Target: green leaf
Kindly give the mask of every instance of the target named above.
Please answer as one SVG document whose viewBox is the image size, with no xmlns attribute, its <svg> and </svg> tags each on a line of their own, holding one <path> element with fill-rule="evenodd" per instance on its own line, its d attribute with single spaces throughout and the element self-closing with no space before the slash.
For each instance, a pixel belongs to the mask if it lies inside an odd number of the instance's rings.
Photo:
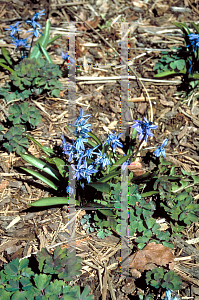
<svg viewBox="0 0 199 300">
<path fill-rule="evenodd" d="M 0 66 L 1 66 L 9 71 L 9 72 L 14 73 L 15 71 L 8 66 L 3 63 L 0 62 Z"/>
<path fill-rule="evenodd" d="M 121 170 L 118 171 L 114 172 L 113 172 L 109 174 L 106 176 L 105 176 L 97 181 L 98 182 L 106 182 L 110 180 L 112 178 L 120 174 L 121 174 Z"/>
<path fill-rule="evenodd" d="M 53 38 L 49 40 L 47 46 L 49 46 L 51 44 L 57 39 L 63 35 L 60 34 L 58 35 Z"/>
<path fill-rule="evenodd" d="M 51 280 L 52 275 L 51 277 L 51 275 L 41 274 L 37 275 L 39 274 L 35 274 L 34 280 L 36 287 L 40 290 L 44 290 L 49 284 Z"/>
<path fill-rule="evenodd" d="M 198 35 L 199 33 L 199 27 L 193 22 L 191 22 L 192 26 L 193 26 L 197 33 Z"/>
<path fill-rule="evenodd" d="M 181 71 L 182 70 L 185 68 L 186 64 L 185 65 L 185 60 L 183 59 L 179 59 L 181 60 L 176 60 L 176 65 L 177 69 Z"/>
<path fill-rule="evenodd" d="M 150 197 L 155 194 L 159 194 L 159 191 L 148 191 L 150 192 L 146 192 L 139 195 L 143 198 L 148 197 Z"/>
<path fill-rule="evenodd" d="M 75 200 L 73 202 L 73 199 L 68 200 L 68 197 L 48 197 L 46 198 L 41 198 L 28 205 L 37 207 L 44 206 L 58 205 L 62 205 L 73 204 L 80 205 L 79 201 Z M 69 201 L 71 202 L 68 202 Z"/>
<path fill-rule="evenodd" d="M 117 168 L 119 166 L 120 166 L 132 156 L 131 154 L 124 156 L 118 160 L 115 164 L 111 166 L 110 171 L 110 172 Z"/>
<path fill-rule="evenodd" d="M 184 69 L 179 72 L 173 71 L 175 70 L 171 71 L 167 71 L 159 73 L 154 75 L 155 78 L 159 78 L 168 76 L 173 75 L 181 75 L 186 74 L 186 68 Z"/>
<path fill-rule="evenodd" d="M 94 183 L 90 183 L 89 185 L 93 187 L 98 191 L 100 191 L 106 193 L 110 193 L 111 188 L 109 184 L 100 182 L 96 182 Z"/>
<path fill-rule="evenodd" d="M 186 33 L 187 35 L 191 33 L 190 29 L 188 27 L 185 23 L 176 22 L 172 23 L 177 27 L 182 30 L 182 32 Z"/>
<path fill-rule="evenodd" d="M 46 58 L 49 63 L 53 63 L 48 53 L 45 49 L 41 44 L 42 43 L 38 43 L 42 52 Z"/>
<path fill-rule="evenodd" d="M 1 50 L 2 54 L 9 65 L 12 67 L 13 65 L 12 59 L 8 50 L 3 47 L 1 47 Z"/>
<path fill-rule="evenodd" d="M 33 141 L 43 152 L 49 156 L 52 154 L 54 154 L 54 152 L 51 148 L 43 146 L 37 141 L 32 137 L 26 133 L 27 134 L 25 134 L 27 138 Z"/>
<path fill-rule="evenodd" d="M 53 182 L 42 175 L 33 170 L 30 170 L 26 168 L 22 167 L 19 167 L 23 170 L 27 172 L 33 176 L 34 176 L 38 179 L 42 181 L 55 190 L 59 189 L 58 188 L 58 186 L 53 183 Z M 20 154 L 21 156 L 21 153 Z"/>
<path fill-rule="evenodd" d="M 59 180 L 59 172 L 45 162 L 44 162 L 37 158 L 31 155 L 27 154 L 20 154 L 21 157 L 27 162 L 39 169 L 45 172 L 54 178 L 58 180 Z"/>
<path fill-rule="evenodd" d="M 39 42 L 44 48 L 46 48 L 49 41 L 50 29 L 50 21 L 48 20 L 47 19 L 45 29 L 42 36 L 38 39 L 36 44 L 29 55 L 29 58 L 36 58 L 38 60 L 42 55 L 43 54 L 39 46 Z"/>
<path fill-rule="evenodd" d="M 90 132 L 87 132 L 87 134 L 97 142 L 97 145 L 101 145 L 102 143 L 100 139 L 94 134 Z"/>
</svg>

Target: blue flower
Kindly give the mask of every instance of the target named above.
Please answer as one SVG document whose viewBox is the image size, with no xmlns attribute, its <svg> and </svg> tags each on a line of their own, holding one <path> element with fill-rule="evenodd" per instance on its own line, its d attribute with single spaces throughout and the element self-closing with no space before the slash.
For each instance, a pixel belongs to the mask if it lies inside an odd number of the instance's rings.
<svg viewBox="0 0 199 300">
<path fill-rule="evenodd" d="M 14 26 L 10 25 L 10 28 L 5 28 L 5 30 L 11 30 L 10 35 L 12 37 L 13 37 L 15 33 L 21 31 L 19 28 L 23 25 L 20 25 L 19 27 L 19 22 L 17 22 Z"/>
<path fill-rule="evenodd" d="M 84 124 L 87 122 L 91 115 L 87 115 L 83 116 L 83 111 L 81 108 L 80 113 L 80 115 L 76 120 L 74 123 L 75 124 L 69 124 L 72 125 L 74 127 L 76 127 L 75 132 L 78 135 L 80 135 L 85 138 L 90 136 L 86 133 L 88 132 L 91 132 L 91 129 L 87 127 L 89 127 L 92 125 L 90 124 Z M 84 119 L 85 117 L 89 117 L 85 120 Z"/>
<path fill-rule="evenodd" d="M 160 147 L 159 147 L 154 151 L 154 155 L 157 157 L 159 157 L 162 153 L 163 157 L 166 157 L 166 153 L 164 147 L 167 145 L 168 139 L 165 139 Z"/>
<path fill-rule="evenodd" d="M 85 150 L 84 142 L 87 142 L 89 140 L 84 138 L 82 138 L 81 136 L 77 138 L 75 143 L 76 147 L 76 150 L 80 151 L 81 150 Z"/>
<path fill-rule="evenodd" d="M 98 170 L 94 169 L 94 166 L 93 165 L 89 165 L 87 168 L 87 163 L 85 159 L 82 165 L 80 159 L 79 161 L 76 168 L 75 167 L 72 163 L 71 165 L 74 170 L 75 174 L 73 178 L 76 178 L 78 180 L 83 178 L 88 180 L 87 181 L 89 184 L 90 180 L 90 176 L 94 173 L 98 172 Z"/>
<path fill-rule="evenodd" d="M 166 291 L 165 298 L 164 300 L 171 300 L 171 290 L 167 289 L 169 290 Z"/>
<path fill-rule="evenodd" d="M 34 29 L 34 31 L 26 31 L 29 32 L 33 33 L 33 37 L 34 35 L 37 39 L 39 36 L 39 34 L 44 35 L 39 31 L 37 30 L 39 29 Z"/>
<path fill-rule="evenodd" d="M 192 74 L 192 70 L 193 66 L 192 62 L 189 58 L 188 62 L 189 66 L 188 72 L 191 74 Z"/>
<path fill-rule="evenodd" d="M 66 188 L 66 192 L 70 194 L 70 195 L 74 193 L 74 189 L 72 187 L 68 186 Z"/>
<path fill-rule="evenodd" d="M 37 27 L 41 29 L 41 25 L 38 23 L 32 18 L 32 20 L 28 20 L 25 22 L 33 27 L 33 29 L 34 29 L 38 28 Z"/>
<path fill-rule="evenodd" d="M 126 166 L 130 165 L 131 162 L 129 158 L 128 160 L 123 163 L 121 167 L 122 170 L 125 170 Z M 124 153 L 123 156 L 126 156 Z"/>
<path fill-rule="evenodd" d="M 104 145 L 107 141 L 108 143 L 108 144 L 112 146 L 113 150 L 114 153 L 117 147 L 118 146 L 122 148 L 123 148 L 123 144 L 119 141 L 119 139 L 122 134 L 123 133 L 119 133 L 117 136 L 116 134 L 114 130 L 113 129 L 113 134 L 109 134 L 108 139 L 102 144 Z"/>
<path fill-rule="evenodd" d="M 29 37 L 25 39 L 18 39 L 14 37 L 13 38 L 13 42 L 15 43 L 10 43 L 16 46 L 16 48 L 22 48 L 20 47 L 24 48 L 28 48 L 31 46 L 27 44 L 27 40 Z"/>
<path fill-rule="evenodd" d="M 75 64 L 75 59 L 74 59 L 70 57 L 69 56 L 67 52 L 66 51 L 65 55 L 63 51 L 61 54 L 61 57 L 65 60 L 67 60 L 68 59 L 71 65 L 74 66 Z"/>
<path fill-rule="evenodd" d="M 153 137 L 153 133 L 150 131 L 158 128 L 158 125 L 153 125 L 153 122 L 149 121 L 144 117 L 143 116 L 144 122 L 139 120 L 134 120 L 135 124 L 130 127 L 133 128 L 139 133 L 139 140 L 142 140 L 144 138 L 147 143 L 147 137 Z"/>
<path fill-rule="evenodd" d="M 191 33 L 192 34 L 188 34 L 188 36 L 187 36 L 189 40 L 189 44 L 187 44 L 187 48 L 191 47 L 191 45 L 194 53 L 199 45 L 199 34 L 195 34 Z"/>
<path fill-rule="evenodd" d="M 40 19 L 41 16 L 46 14 L 44 13 L 45 9 L 44 9 L 39 12 L 37 14 L 36 12 L 32 19 Z"/>
<path fill-rule="evenodd" d="M 84 156 L 89 158 L 93 158 L 91 157 L 95 154 L 99 154 L 96 152 L 94 152 L 95 149 L 99 147 L 99 145 L 95 146 L 95 147 L 91 149 L 87 149 L 85 152 Z"/>
<path fill-rule="evenodd" d="M 110 165 L 110 162 L 108 158 L 106 157 L 105 156 L 105 152 L 102 156 L 102 152 L 99 150 L 98 149 L 99 153 L 97 153 L 97 158 L 95 159 L 95 163 L 96 165 L 100 165 L 102 164 L 103 169 L 106 165 Z"/>
</svg>

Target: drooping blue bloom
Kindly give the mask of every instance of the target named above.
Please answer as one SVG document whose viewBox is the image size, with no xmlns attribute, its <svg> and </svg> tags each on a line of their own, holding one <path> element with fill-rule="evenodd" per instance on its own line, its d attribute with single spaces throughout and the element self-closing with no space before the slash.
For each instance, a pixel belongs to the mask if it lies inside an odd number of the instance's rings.
<svg viewBox="0 0 199 300">
<path fill-rule="evenodd" d="M 150 131 L 158 128 L 158 125 L 153 125 L 153 122 L 149 121 L 144 117 L 143 116 L 144 122 L 139 120 L 134 120 L 135 124 L 130 127 L 133 128 L 139 133 L 139 139 L 140 141 L 144 138 L 147 143 L 147 137 L 153 137 L 153 133 Z"/>
<path fill-rule="evenodd" d="M 121 167 L 122 170 L 125 170 L 126 166 L 130 165 L 131 162 L 129 158 L 128 160 L 123 163 Z M 126 156 L 124 153 L 123 156 Z"/>
<path fill-rule="evenodd" d="M 77 138 L 75 143 L 76 147 L 76 150 L 80 151 L 81 150 L 85 150 L 84 142 L 87 142 L 89 140 L 84 138 L 82 138 L 81 136 Z"/>
<path fill-rule="evenodd" d="M 5 30 L 11 30 L 10 35 L 12 37 L 14 37 L 14 34 L 17 32 L 22 31 L 19 29 L 22 25 L 19 26 L 19 22 L 16 22 L 16 24 L 14 26 L 10 25 L 10 28 L 5 28 Z"/>
<path fill-rule="evenodd" d="M 32 18 L 32 20 L 28 20 L 25 22 L 33 27 L 33 29 L 36 29 L 38 27 L 40 30 L 41 28 L 41 26 L 38 22 L 34 21 L 36 20 Z"/>
<path fill-rule="evenodd" d="M 157 157 L 159 157 L 162 153 L 163 157 L 166 157 L 166 153 L 164 147 L 167 145 L 168 139 L 165 139 L 160 147 L 159 147 L 154 151 L 154 155 Z"/>
<path fill-rule="evenodd" d="M 70 57 L 69 56 L 67 52 L 66 51 L 65 55 L 63 51 L 61 54 L 61 57 L 65 60 L 67 60 L 68 59 L 71 65 L 74 66 L 75 64 L 75 59 L 74 59 Z"/>
<path fill-rule="evenodd" d="M 72 163 L 71 165 L 74 170 L 75 174 L 73 178 L 76 178 L 78 180 L 83 178 L 88 180 L 87 181 L 89 184 L 90 180 L 90 176 L 94 173 L 98 172 L 98 170 L 94 169 L 94 165 L 89 165 L 87 168 L 87 163 L 85 159 L 82 165 L 81 160 L 79 160 L 79 161 L 76 168 L 75 167 Z"/>
<path fill-rule="evenodd" d="M 192 62 L 189 58 L 188 63 L 189 63 L 189 67 L 188 71 L 191 75 L 192 74 L 192 70 L 193 66 Z"/>
<path fill-rule="evenodd" d="M 44 35 L 39 31 L 38 30 L 36 27 L 33 31 L 28 31 L 26 32 L 31 32 L 33 35 L 34 36 L 37 38 L 39 37 L 39 34 Z"/>
<path fill-rule="evenodd" d="M 74 127 L 76 127 L 75 132 L 78 135 L 80 135 L 85 138 L 90 136 L 86 133 L 88 132 L 91 132 L 91 129 L 89 128 L 87 128 L 91 126 L 91 124 L 86 124 L 86 123 L 90 117 L 92 115 L 87 115 L 83 116 L 83 111 L 82 108 L 80 111 L 80 115 L 76 120 L 74 123 L 75 124 L 68 124 Z M 85 120 L 84 119 L 85 117 L 89 117 Z"/>
<path fill-rule="evenodd" d="M 167 289 L 166 291 L 165 298 L 164 300 L 171 300 L 171 290 Z"/>
<path fill-rule="evenodd" d="M 195 34 L 191 33 L 192 34 L 188 34 L 188 37 L 187 35 L 189 42 L 189 44 L 187 44 L 186 48 L 187 46 L 187 48 L 192 47 L 193 52 L 195 52 L 197 48 L 199 45 L 199 34 Z"/>
<path fill-rule="evenodd" d="M 29 36 L 28 38 L 24 39 L 18 39 L 14 37 L 13 38 L 13 43 L 10 43 L 14 45 L 15 45 L 17 49 L 22 47 L 23 48 L 28 48 L 31 46 L 27 44 L 27 39 L 31 37 Z"/>
<path fill-rule="evenodd" d="M 72 187 L 68 186 L 66 188 L 66 192 L 70 194 L 70 195 L 74 193 L 74 189 Z"/>
<path fill-rule="evenodd" d="M 119 133 L 117 136 L 116 134 L 114 130 L 113 129 L 113 134 L 109 134 L 108 138 L 107 139 L 103 144 L 104 145 L 107 141 L 108 143 L 108 144 L 112 146 L 113 150 L 114 153 L 115 151 L 117 147 L 117 146 L 123 148 L 123 144 L 119 141 L 119 139 L 122 134 L 123 133 Z"/>
<path fill-rule="evenodd" d="M 103 169 L 106 165 L 110 165 L 110 163 L 109 159 L 105 156 L 105 152 L 102 156 L 102 152 L 99 150 L 98 150 L 99 152 L 97 154 L 97 158 L 95 160 L 95 164 L 98 165 L 102 165 Z"/>
<path fill-rule="evenodd" d="M 69 155 L 69 157 L 68 161 L 71 162 L 74 156 L 75 150 L 75 144 L 73 140 L 72 143 L 73 141 L 73 145 L 69 144 L 66 143 L 64 136 L 62 136 L 62 143 L 63 153 L 67 155 Z"/>
<path fill-rule="evenodd" d="M 87 149 L 85 152 L 84 156 L 89 158 L 93 158 L 92 157 L 95 153 L 97 156 L 98 152 L 94 152 L 95 149 L 99 147 L 99 145 L 95 146 L 95 147 L 91 149 Z"/>
<path fill-rule="evenodd" d="M 40 19 L 41 16 L 46 14 L 44 13 L 45 9 L 44 9 L 39 12 L 37 14 L 36 12 L 32 19 Z"/>
</svg>

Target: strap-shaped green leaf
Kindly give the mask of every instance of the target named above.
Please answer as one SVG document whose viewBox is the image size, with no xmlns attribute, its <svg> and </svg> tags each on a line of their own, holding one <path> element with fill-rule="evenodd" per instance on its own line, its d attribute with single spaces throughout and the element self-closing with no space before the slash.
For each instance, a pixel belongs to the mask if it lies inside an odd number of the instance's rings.
<svg viewBox="0 0 199 300">
<path fill-rule="evenodd" d="M 32 137 L 30 135 L 26 134 L 25 135 L 26 137 L 34 142 L 43 152 L 49 156 L 52 154 L 54 154 L 54 152 L 51 148 L 43 146 L 37 141 Z"/>
<path fill-rule="evenodd" d="M 49 63 L 52 63 L 52 61 L 48 53 L 45 48 L 40 44 L 42 43 L 39 43 L 39 46 L 42 52 L 46 58 Z"/>
<path fill-rule="evenodd" d="M 88 135 L 96 141 L 98 145 L 101 145 L 102 143 L 100 139 L 93 133 L 89 132 L 87 132 Z"/>
<path fill-rule="evenodd" d="M 63 35 L 60 34 L 54 37 L 55 38 L 50 39 L 47 45 L 48 46 L 51 44 L 57 39 Z"/>
<path fill-rule="evenodd" d="M 39 169 L 45 172 L 56 179 L 59 180 L 59 172 L 55 169 L 49 165 L 45 162 L 41 161 L 40 159 L 36 158 L 33 156 L 28 154 L 24 154 L 20 153 L 20 156 L 27 162 Z"/>
<path fill-rule="evenodd" d="M 110 171 L 110 172 L 117 168 L 117 167 L 121 165 L 126 161 L 133 155 L 131 154 L 124 156 L 118 160 L 115 164 L 111 166 Z"/>
<path fill-rule="evenodd" d="M 198 35 L 199 33 L 199 27 L 193 22 L 191 22 L 191 23 L 196 31 L 197 33 Z"/>
<path fill-rule="evenodd" d="M 173 75 L 177 75 L 175 76 L 182 74 L 186 74 L 186 68 L 185 68 L 182 70 L 177 72 L 173 70 L 174 71 L 167 71 L 159 73 L 154 75 L 155 78 L 159 78 L 168 76 Z"/>
<path fill-rule="evenodd" d="M 32 203 L 28 204 L 30 206 L 35 206 L 35 207 L 56 205 L 63 205 L 74 204 L 79 205 L 79 202 L 76 200 L 70 199 L 68 203 L 68 197 L 48 197 L 46 198 L 41 198 L 37 200 Z"/>
<path fill-rule="evenodd" d="M 38 179 L 45 183 L 49 186 L 55 190 L 59 189 L 58 188 L 52 181 L 48 179 L 44 176 L 36 172 L 37 171 L 26 169 L 28 168 L 21 167 L 21 169 L 27 172 L 33 176 L 34 176 Z"/>
<path fill-rule="evenodd" d="M 43 54 L 40 47 L 39 48 L 39 43 L 45 48 L 46 48 L 49 41 L 50 27 L 50 21 L 48 20 L 47 19 L 45 29 L 42 36 L 38 39 L 36 44 L 29 55 L 29 58 L 34 58 L 39 59 L 42 55 Z"/>
<path fill-rule="evenodd" d="M 10 72 L 12 72 L 10 73 L 16 72 L 8 66 L 3 63 L 0 63 L 0 67 L 1 66 L 6 69 Z"/>
<path fill-rule="evenodd" d="M 190 29 L 188 27 L 185 23 L 176 22 L 172 23 L 177 27 L 182 30 L 182 32 L 186 33 L 187 35 L 191 33 Z"/>
<path fill-rule="evenodd" d="M 3 47 L 1 49 L 2 54 L 9 65 L 12 67 L 13 65 L 12 57 L 10 55 L 9 51 Z"/>
<path fill-rule="evenodd" d="M 98 191 L 100 191 L 106 193 L 110 193 L 111 188 L 109 184 L 100 182 L 96 182 L 88 184 L 93 187 Z"/>
<path fill-rule="evenodd" d="M 98 182 L 106 182 L 110 180 L 112 178 L 120 174 L 121 174 L 121 170 L 117 170 L 119 171 L 113 172 L 111 173 L 106 176 L 105 176 L 97 181 Z"/>
</svg>

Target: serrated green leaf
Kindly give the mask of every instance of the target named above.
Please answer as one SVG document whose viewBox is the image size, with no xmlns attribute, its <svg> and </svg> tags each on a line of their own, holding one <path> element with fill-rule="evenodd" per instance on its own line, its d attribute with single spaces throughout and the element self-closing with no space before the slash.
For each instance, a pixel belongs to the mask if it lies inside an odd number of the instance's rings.
<svg viewBox="0 0 199 300">
<path fill-rule="evenodd" d="M 39 274 L 35 274 L 34 279 L 35 284 L 38 289 L 40 290 L 44 290 L 49 284 L 51 280 L 52 275 L 51 277 L 51 275 L 41 274 L 37 275 Z"/>
</svg>

